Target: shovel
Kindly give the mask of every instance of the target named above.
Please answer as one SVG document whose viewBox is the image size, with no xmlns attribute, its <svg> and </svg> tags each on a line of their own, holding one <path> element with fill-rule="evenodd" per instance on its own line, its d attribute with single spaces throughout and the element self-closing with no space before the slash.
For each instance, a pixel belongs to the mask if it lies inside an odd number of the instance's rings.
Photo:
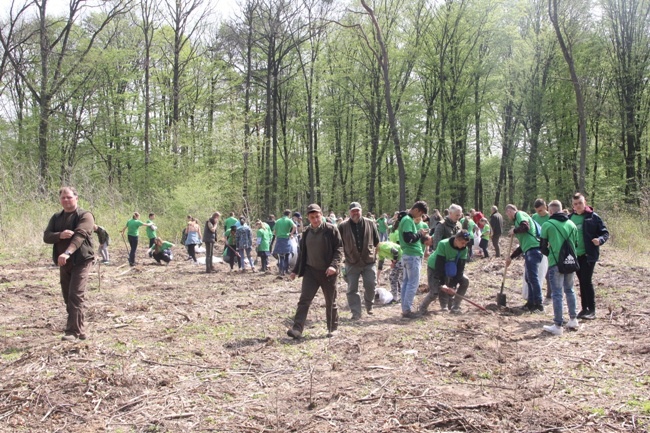
<svg viewBox="0 0 650 433">
<path fill-rule="evenodd" d="M 497 305 L 505 307 L 507 304 L 506 298 L 506 294 L 504 294 L 504 289 L 507 272 L 508 266 L 506 265 L 504 269 L 503 277 L 500 290 L 500 293 L 497 294 Z M 514 233 L 510 238 L 508 250 L 508 257 L 510 256 L 514 237 Z"/>
<path fill-rule="evenodd" d="M 453 289 L 446 286 L 443 286 L 442 291 L 448 295 L 454 297 L 456 296 L 474 306 L 484 312 L 489 313 L 489 311 L 484 307 L 459 294 Z"/>
</svg>

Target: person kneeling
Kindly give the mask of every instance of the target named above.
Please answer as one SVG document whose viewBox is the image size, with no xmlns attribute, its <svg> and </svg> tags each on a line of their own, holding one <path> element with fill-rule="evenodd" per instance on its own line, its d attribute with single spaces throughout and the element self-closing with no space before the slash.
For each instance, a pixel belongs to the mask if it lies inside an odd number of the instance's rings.
<svg viewBox="0 0 650 433">
<path fill-rule="evenodd" d="M 427 265 L 427 272 L 429 291 L 419 308 L 420 313 L 425 314 L 430 303 L 438 298 L 442 312 L 448 312 L 450 308 L 452 314 L 461 314 L 461 309 L 460 305 L 469 285 L 469 279 L 463 274 L 465 265 L 468 259 L 468 245 L 470 238 L 468 230 L 461 230 L 454 237 L 442 240 L 438 244 L 433 254 L 429 257 Z"/>
<path fill-rule="evenodd" d="M 155 238 L 153 246 L 149 249 L 149 253 L 151 253 L 153 258 L 155 259 L 158 264 L 162 264 L 161 261 L 163 261 L 168 264 L 173 259 L 173 255 L 171 249 L 175 245 L 170 242 L 164 241 L 159 237 Z"/>
</svg>

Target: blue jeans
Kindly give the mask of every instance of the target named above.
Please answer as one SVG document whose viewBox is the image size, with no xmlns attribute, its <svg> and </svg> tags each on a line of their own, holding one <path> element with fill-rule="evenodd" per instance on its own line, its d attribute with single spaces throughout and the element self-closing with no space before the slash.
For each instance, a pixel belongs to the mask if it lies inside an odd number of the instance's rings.
<svg viewBox="0 0 650 433">
<path fill-rule="evenodd" d="M 525 263 L 526 281 L 528 282 L 529 288 L 528 303 L 535 305 L 542 304 L 543 300 L 542 298 L 541 281 L 539 274 L 539 267 L 543 256 L 539 248 L 532 248 L 525 253 Z"/>
<path fill-rule="evenodd" d="M 402 294 L 401 304 L 403 313 L 407 313 L 413 310 L 412 309 L 414 300 L 419 284 L 421 268 L 422 258 L 421 256 L 414 256 L 402 255 L 403 271 Z"/>
<path fill-rule="evenodd" d="M 575 273 L 563 274 L 559 272 L 557 265 L 550 267 L 548 273 L 551 288 L 554 314 L 554 323 L 559 326 L 561 326 L 563 322 L 563 291 L 566 295 L 567 305 L 570 320 L 577 317 L 576 308 L 576 298 L 574 288 L 574 277 Z"/>
<path fill-rule="evenodd" d="M 388 233 L 383 233 L 379 232 L 379 241 L 382 242 L 386 242 L 388 239 Z"/>
</svg>

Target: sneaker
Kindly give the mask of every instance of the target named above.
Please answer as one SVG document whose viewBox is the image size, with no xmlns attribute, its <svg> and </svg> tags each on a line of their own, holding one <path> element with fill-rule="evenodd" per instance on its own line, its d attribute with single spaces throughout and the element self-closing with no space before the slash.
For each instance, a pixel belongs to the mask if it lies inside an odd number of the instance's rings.
<svg viewBox="0 0 650 433">
<path fill-rule="evenodd" d="M 361 319 L 361 314 L 359 314 L 353 313 L 351 319 L 353 321 L 357 321 Z"/>
<path fill-rule="evenodd" d="M 367 314 L 369 315 L 373 315 L 374 313 L 372 309 L 367 309 Z"/>
<path fill-rule="evenodd" d="M 544 313 L 544 308 L 543 304 L 535 304 L 530 308 L 530 312 L 533 313 Z"/>
<path fill-rule="evenodd" d="M 79 334 L 78 337 L 79 340 L 85 340 L 87 339 L 87 335 L 85 334 Z"/>
<path fill-rule="evenodd" d="M 287 334 L 288 336 L 293 338 L 294 339 L 299 339 L 302 337 L 302 333 L 301 332 L 297 330 L 292 328 L 287 331 Z"/>
<path fill-rule="evenodd" d="M 583 320 L 593 320 L 596 318 L 596 314 L 595 311 L 592 311 L 590 310 L 586 312 L 582 317 Z"/>
<path fill-rule="evenodd" d="M 582 309 L 577 315 L 577 319 L 581 319 L 584 318 L 585 315 L 588 314 L 588 310 Z"/>
<path fill-rule="evenodd" d="M 68 333 L 61 337 L 62 342 L 63 341 L 67 341 L 72 342 L 77 340 L 77 336 L 74 334 Z"/>
<path fill-rule="evenodd" d="M 420 314 L 416 313 L 412 311 L 407 311 L 409 312 L 403 312 L 402 314 L 402 318 L 405 319 L 416 319 L 421 317 Z"/>
<path fill-rule="evenodd" d="M 331 338 L 337 336 L 339 331 L 337 330 L 334 330 L 330 331 L 326 334 L 327 338 Z"/>
<path fill-rule="evenodd" d="M 569 329 L 577 330 L 579 327 L 579 323 L 576 317 L 572 319 L 570 319 L 566 326 Z"/>
<path fill-rule="evenodd" d="M 102 261 L 102 264 L 104 265 L 108 265 L 111 263 L 108 261 Z"/>
<path fill-rule="evenodd" d="M 460 315 L 462 314 L 462 310 L 459 308 L 452 308 L 450 311 L 450 313 L 456 315 Z"/>
<path fill-rule="evenodd" d="M 543 330 L 552 334 L 555 335 L 559 336 L 563 334 L 563 329 L 562 327 L 555 324 L 551 325 L 547 325 L 543 326 Z"/>
<path fill-rule="evenodd" d="M 545 297 L 544 302 L 543 300 L 543 305 L 547 306 L 551 304 L 552 304 L 552 297 Z"/>
</svg>

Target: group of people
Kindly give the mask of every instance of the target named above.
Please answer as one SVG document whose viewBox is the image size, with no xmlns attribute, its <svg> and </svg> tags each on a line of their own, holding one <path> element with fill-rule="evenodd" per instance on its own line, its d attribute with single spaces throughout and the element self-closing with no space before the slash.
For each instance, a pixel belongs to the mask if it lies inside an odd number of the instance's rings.
<svg viewBox="0 0 650 433">
<path fill-rule="evenodd" d="M 472 236 L 481 236 L 480 246 L 484 257 L 488 257 L 486 242 L 492 239 L 496 257 L 500 256 L 499 239 L 503 229 L 503 218 L 494 205 L 489 220 L 473 209 L 465 216 L 461 206 L 453 203 L 442 215 L 435 210 L 429 219 L 427 202 L 417 201 L 409 211 L 397 212 L 391 220 L 384 214 L 377 220 L 362 216 L 361 203 L 351 202 L 347 219 L 330 222 L 317 203 L 307 206 L 308 224 L 303 229 L 301 213 L 286 210 L 278 221 L 271 215 L 266 223 L 257 219 L 255 243 L 247 219 L 231 213 L 224 223 L 224 254 L 232 271 L 236 257 L 240 268 L 255 270 L 251 252 L 255 245 L 262 271 L 269 271 L 268 257 L 277 255 L 279 275 L 289 274 L 291 280 L 302 276 L 301 292 L 292 327 L 286 332 L 291 338 L 301 339 L 310 306 L 320 287 L 325 297 L 328 337 L 338 331 L 337 278 L 341 273 L 347 284 L 346 296 L 353 320 L 360 320 L 363 313 L 371 316 L 377 298 L 383 303 L 400 303 L 402 318 L 413 319 L 427 313 L 431 304 L 437 300 L 442 313 L 461 314 L 461 303 L 471 283 L 464 273 L 466 263 L 470 260 Z M 592 274 L 599 255 L 599 246 L 607 241 L 609 234 L 601 218 L 588 206 L 583 195 L 577 193 L 573 198 L 573 213 L 566 213 L 557 199 L 547 205 L 541 198 L 535 203 L 536 214 L 531 216 L 509 203 L 505 211 L 513 226 L 509 233 L 518 239 L 519 245 L 506 259 L 506 267 L 519 255 L 524 255 L 525 277 L 529 291 L 524 309 L 531 312 L 544 312 L 541 287 L 543 278 L 547 276 L 554 312 L 554 323 L 543 329 L 557 336 L 563 333 L 563 295 L 565 295 L 569 314 L 567 328 L 578 328 L 578 319 L 594 319 L 596 311 Z M 59 197 L 63 210 L 53 215 L 44 233 L 44 241 L 53 245 L 53 261 L 59 266 L 61 287 L 68 314 L 64 340 L 86 339 L 83 311 L 84 294 L 90 268 L 95 258 L 92 240 L 93 231 L 99 236 L 101 261 L 108 263 L 108 235 L 102 227 L 96 225 L 92 213 L 79 209 L 77 191 L 71 187 L 61 187 Z M 129 265 L 135 265 L 139 227 L 146 226 L 149 240 L 149 255 L 159 263 L 172 261 L 172 244 L 158 237 L 153 212 L 145 223 L 140 220 L 137 211 L 121 231 L 127 231 L 130 246 Z M 188 246 L 206 243 L 206 272 L 213 272 L 213 251 L 218 238 L 220 213 L 215 211 L 205 223 L 202 237 L 199 222 L 189 216 L 185 241 L 190 258 L 196 261 L 195 249 Z M 416 309 L 414 303 L 419 284 L 423 258 L 427 256 L 427 279 L 429 291 Z M 390 261 L 390 292 L 376 288 L 386 260 Z M 574 274 L 579 279 L 582 308 L 578 313 L 573 286 Z M 547 257 L 548 271 L 540 271 L 543 257 Z M 290 257 L 293 253 L 296 260 L 290 272 Z M 359 279 L 363 287 L 363 300 L 360 292 Z"/>
</svg>

